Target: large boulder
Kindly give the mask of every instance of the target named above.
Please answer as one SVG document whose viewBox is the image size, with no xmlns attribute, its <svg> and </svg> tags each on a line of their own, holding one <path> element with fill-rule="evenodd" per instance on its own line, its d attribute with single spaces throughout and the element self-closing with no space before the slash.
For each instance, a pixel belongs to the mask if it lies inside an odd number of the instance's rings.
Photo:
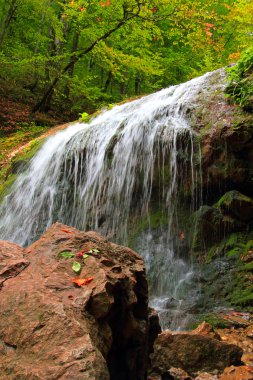
<svg viewBox="0 0 253 380">
<path fill-rule="evenodd" d="M 5 281 L 11 278 L 15 277 L 29 265 L 29 261 L 26 254 L 24 249 L 16 244 L 5 241 L 0 241 L 0 290 Z"/>
<path fill-rule="evenodd" d="M 11 243 L 1 242 L 1 256 L 9 260 L 9 272 L 1 268 L 5 280 L 0 293 L 1 301 L 0 340 L 0 379 L 28 379 L 44 380 L 63 379 L 131 380 L 144 379 L 147 370 L 149 338 L 148 303 L 148 293 L 143 260 L 132 250 L 110 243 L 95 232 L 84 232 L 56 223 L 41 238 L 26 250 Z M 73 283 L 73 278 L 84 279 L 82 284 Z M 77 264 L 73 265 L 76 271 L 81 267 L 77 275 L 72 268 L 74 260 Z M 155 334 L 151 332 L 152 340 Z M 6 262 L 3 268 L 7 268 Z"/>
<path fill-rule="evenodd" d="M 206 335 L 206 330 L 204 335 L 201 335 L 195 332 L 191 333 L 173 333 L 166 331 L 159 335 L 155 343 L 154 352 L 151 356 L 151 365 L 150 376 L 166 376 L 172 367 L 181 368 L 192 376 L 196 376 L 201 371 L 211 372 L 215 371 L 222 372 L 227 366 L 240 364 L 243 350 L 235 345 L 225 343 Z"/>
</svg>

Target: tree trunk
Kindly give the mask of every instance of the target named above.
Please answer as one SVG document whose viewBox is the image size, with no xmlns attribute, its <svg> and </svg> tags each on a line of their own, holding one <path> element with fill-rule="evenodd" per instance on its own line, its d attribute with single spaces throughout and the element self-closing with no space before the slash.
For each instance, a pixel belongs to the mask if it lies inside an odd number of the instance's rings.
<svg viewBox="0 0 253 380">
<path fill-rule="evenodd" d="M 135 82 L 135 95 L 139 95 L 140 93 L 140 88 L 141 80 L 138 75 L 137 77 L 136 75 Z"/>
<path fill-rule="evenodd" d="M 98 38 L 87 48 L 83 50 L 79 53 L 74 52 L 70 61 L 56 76 L 45 92 L 42 98 L 34 107 L 32 111 L 33 112 L 41 111 L 45 110 L 48 106 L 48 101 L 51 100 L 54 90 L 56 86 L 64 74 L 70 69 L 75 66 L 76 62 L 91 51 L 92 51 L 95 46 L 101 41 L 105 40 L 112 34 L 124 25 L 129 21 L 138 16 L 141 9 L 138 7 L 138 11 L 127 18 L 125 17 L 120 21 L 118 23 L 115 27 L 111 29 L 103 35 Z"/>
<path fill-rule="evenodd" d="M 105 83 L 103 90 L 104 93 L 106 93 L 111 82 L 112 78 L 112 73 L 110 72 L 109 71 L 108 76 Z"/>
<path fill-rule="evenodd" d="M 77 52 L 78 47 L 79 39 L 80 34 L 77 32 L 75 32 L 73 38 L 73 40 L 71 52 L 73 54 L 76 50 Z M 69 83 L 67 83 L 65 90 L 65 94 L 67 98 L 68 100 L 69 98 L 70 90 Z M 71 66 L 68 72 L 69 77 L 72 78 L 74 73 L 74 66 L 75 65 Z"/>
<path fill-rule="evenodd" d="M 0 46 L 2 45 L 4 38 L 11 21 L 13 18 L 15 14 L 16 10 L 18 6 L 18 0 L 12 0 L 10 6 L 10 7 L 6 16 L 5 20 L 4 20 L 2 29 L 0 33 Z"/>
</svg>

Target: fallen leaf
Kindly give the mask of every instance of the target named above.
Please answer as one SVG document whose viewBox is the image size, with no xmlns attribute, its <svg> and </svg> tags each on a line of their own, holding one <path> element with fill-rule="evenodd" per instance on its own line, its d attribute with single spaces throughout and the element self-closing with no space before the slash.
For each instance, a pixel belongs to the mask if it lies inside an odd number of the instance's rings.
<svg viewBox="0 0 253 380">
<path fill-rule="evenodd" d="M 75 257 L 75 254 L 69 251 L 64 251 L 60 253 L 59 252 L 59 256 L 65 259 L 65 260 L 71 258 Z"/>
<path fill-rule="evenodd" d="M 79 258 L 83 258 L 84 254 L 84 251 L 81 251 L 79 252 L 75 255 Z"/>
<path fill-rule="evenodd" d="M 69 233 L 73 234 L 74 232 L 64 228 L 62 228 L 61 231 L 68 233 Z"/>
<path fill-rule="evenodd" d="M 89 277 L 84 279 L 77 278 L 75 279 L 71 279 L 74 284 L 80 287 L 84 285 L 86 285 L 90 283 L 94 278 L 93 277 Z"/>
<path fill-rule="evenodd" d="M 85 253 L 84 249 L 83 251 L 78 252 L 76 255 L 76 257 L 85 259 L 89 257 L 89 255 Z"/>
<path fill-rule="evenodd" d="M 79 262 L 75 261 L 74 260 L 72 267 L 73 271 L 77 272 L 76 273 L 80 272 L 81 268 L 81 264 Z"/>
<path fill-rule="evenodd" d="M 97 250 L 99 249 L 93 248 L 89 251 L 92 252 L 100 253 L 99 252 L 101 251 Z"/>
</svg>

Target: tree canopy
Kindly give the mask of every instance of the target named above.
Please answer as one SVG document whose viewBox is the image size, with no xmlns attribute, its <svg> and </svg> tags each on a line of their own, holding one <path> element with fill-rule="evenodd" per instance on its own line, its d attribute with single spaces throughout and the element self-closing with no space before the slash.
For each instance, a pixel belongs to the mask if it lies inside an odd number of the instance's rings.
<svg viewBox="0 0 253 380">
<path fill-rule="evenodd" d="M 18 95 L 32 99 L 34 111 L 47 110 L 51 107 L 63 108 L 67 106 L 75 113 L 94 110 L 105 104 L 117 102 L 129 97 L 151 92 L 186 80 L 234 61 L 240 57 L 240 52 L 252 44 L 253 32 L 253 5 L 251 0 L 148 0 L 0 0 L 0 63 L 1 67 L 0 80 L 7 82 L 10 88 L 18 88 Z"/>
</svg>

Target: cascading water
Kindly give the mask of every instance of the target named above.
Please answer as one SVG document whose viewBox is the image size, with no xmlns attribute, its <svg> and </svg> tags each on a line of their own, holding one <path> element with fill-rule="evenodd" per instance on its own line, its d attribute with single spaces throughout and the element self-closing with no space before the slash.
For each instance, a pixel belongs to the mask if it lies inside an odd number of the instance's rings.
<svg viewBox="0 0 253 380">
<path fill-rule="evenodd" d="M 192 286 L 194 273 L 189 258 L 189 242 L 185 228 L 191 212 L 200 196 L 195 186 L 201 174 L 193 166 L 194 138 L 187 115 L 188 109 L 211 74 L 207 74 L 184 84 L 172 87 L 101 113 L 88 124 L 77 123 L 49 138 L 32 160 L 26 172 L 21 174 L 0 207 L 0 235 L 2 239 L 13 241 L 23 245 L 28 245 L 44 232 L 53 222 L 58 221 L 84 230 L 91 229 L 98 230 L 112 239 L 130 245 L 141 253 L 146 262 L 150 287 L 151 303 L 160 313 L 163 327 L 178 328 L 184 326 L 187 318 L 183 304 L 196 296 L 196 287 Z M 176 304 L 173 313 L 169 312 L 170 306 Z"/>
</svg>

